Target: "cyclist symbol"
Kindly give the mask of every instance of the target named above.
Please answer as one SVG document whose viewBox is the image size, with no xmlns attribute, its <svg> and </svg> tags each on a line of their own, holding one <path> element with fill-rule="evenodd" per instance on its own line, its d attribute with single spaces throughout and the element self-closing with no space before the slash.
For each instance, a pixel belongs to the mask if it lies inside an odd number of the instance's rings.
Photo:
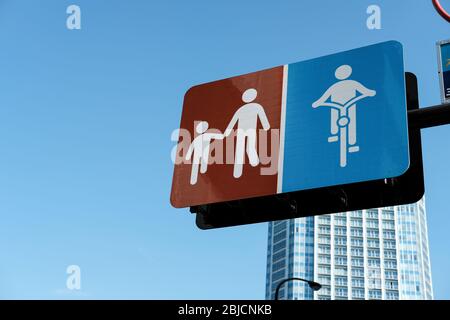
<svg viewBox="0 0 450 320">
<path fill-rule="evenodd" d="M 340 81 L 331 86 L 323 95 L 323 96 L 312 104 L 312 107 L 315 108 L 323 106 L 331 108 L 331 135 L 328 139 L 329 143 L 340 141 L 340 167 L 347 167 L 347 153 L 359 152 L 359 146 L 357 145 L 356 118 L 356 102 L 368 97 L 372 97 L 376 95 L 376 91 L 368 89 L 358 82 L 353 80 L 346 80 L 352 75 L 352 68 L 348 65 L 343 65 L 338 67 L 335 73 L 336 78 Z"/>
</svg>

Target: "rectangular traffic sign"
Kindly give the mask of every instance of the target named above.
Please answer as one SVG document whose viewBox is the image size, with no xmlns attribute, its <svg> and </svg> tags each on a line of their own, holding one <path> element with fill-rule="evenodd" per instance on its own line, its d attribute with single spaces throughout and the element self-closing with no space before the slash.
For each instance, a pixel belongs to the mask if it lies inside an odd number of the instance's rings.
<svg viewBox="0 0 450 320">
<path fill-rule="evenodd" d="M 171 202 L 175 207 L 193 206 L 293 192 L 401 176 L 409 168 L 409 157 L 406 101 L 402 45 L 398 42 L 390 41 L 374 45 L 307 61 L 291 64 L 193 87 L 185 95 L 179 138 L 176 153 Z"/>
<path fill-rule="evenodd" d="M 277 195 L 191 207 L 191 212 L 196 214 L 196 224 L 201 229 L 219 228 L 263 222 L 288 219 L 333 213 L 410 204 L 418 201 L 424 196 L 424 180 L 420 129 L 409 124 L 410 155 L 410 168 L 400 177 L 355 183 L 316 189 L 292 192 L 281 195 Z M 407 101 L 408 110 L 415 110 L 419 108 L 417 77 L 411 73 L 406 73 Z"/>
<path fill-rule="evenodd" d="M 441 93 L 441 97 L 442 103 L 450 103 L 450 40 L 444 40 L 446 41 L 441 41 L 437 43 L 438 55 L 438 61 L 440 81 Z"/>
</svg>

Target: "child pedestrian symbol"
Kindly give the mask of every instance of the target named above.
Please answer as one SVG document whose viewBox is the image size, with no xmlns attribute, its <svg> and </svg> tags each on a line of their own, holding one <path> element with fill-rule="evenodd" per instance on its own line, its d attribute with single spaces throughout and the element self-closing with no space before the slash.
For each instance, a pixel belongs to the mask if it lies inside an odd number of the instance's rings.
<svg viewBox="0 0 450 320">
<path fill-rule="evenodd" d="M 225 137 L 221 134 L 215 133 L 209 133 L 207 132 L 209 125 L 207 121 L 202 121 L 197 124 L 196 129 L 198 135 L 192 142 L 188 149 L 186 156 L 186 160 L 190 160 L 192 157 L 192 165 L 190 183 L 192 185 L 196 185 L 198 178 L 199 168 L 200 166 L 200 173 L 202 174 L 206 173 L 208 165 L 210 152 L 211 141 L 214 139 L 222 139 Z"/>
</svg>

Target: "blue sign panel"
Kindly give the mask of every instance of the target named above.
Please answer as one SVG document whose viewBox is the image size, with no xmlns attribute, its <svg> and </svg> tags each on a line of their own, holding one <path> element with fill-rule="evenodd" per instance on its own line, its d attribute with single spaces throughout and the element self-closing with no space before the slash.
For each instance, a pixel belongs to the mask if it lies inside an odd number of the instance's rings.
<svg viewBox="0 0 450 320">
<path fill-rule="evenodd" d="M 287 75 L 286 94 L 282 118 L 284 122 L 280 152 L 280 168 L 278 186 L 278 192 L 289 192 L 401 176 L 409 168 L 409 151 L 403 48 L 399 42 L 390 41 L 383 43 L 306 61 L 288 65 L 285 71 Z"/>
</svg>

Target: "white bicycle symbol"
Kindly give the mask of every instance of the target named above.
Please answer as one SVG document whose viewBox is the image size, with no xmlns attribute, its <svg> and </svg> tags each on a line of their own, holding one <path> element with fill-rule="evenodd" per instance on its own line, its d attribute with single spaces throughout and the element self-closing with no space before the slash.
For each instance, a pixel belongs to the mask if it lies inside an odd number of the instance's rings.
<svg viewBox="0 0 450 320">
<path fill-rule="evenodd" d="M 356 144 L 357 139 L 356 134 L 356 102 L 368 97 L 372 97 L 376 95 L 376 91 L 368 89 L 358 82 L 353 80 L 347 80 L 352 73 L 352 68 L 346 64 L 337 69 L 335 75 L 338 80 L 341 80 L 330 87 L 321 98 L 312 104 L 312 108 L 324 107 L 328 107 L 332 109 L 331 118 L 331 132 L 332 136 L 328 139 L 329 143 L 340 141 L 340 167 L 347 167 L 347 157 L 348 153 L 359 152 L 359 148 Z M 359 91 L 359 96 L 356 95 Z"/>
</svg>

